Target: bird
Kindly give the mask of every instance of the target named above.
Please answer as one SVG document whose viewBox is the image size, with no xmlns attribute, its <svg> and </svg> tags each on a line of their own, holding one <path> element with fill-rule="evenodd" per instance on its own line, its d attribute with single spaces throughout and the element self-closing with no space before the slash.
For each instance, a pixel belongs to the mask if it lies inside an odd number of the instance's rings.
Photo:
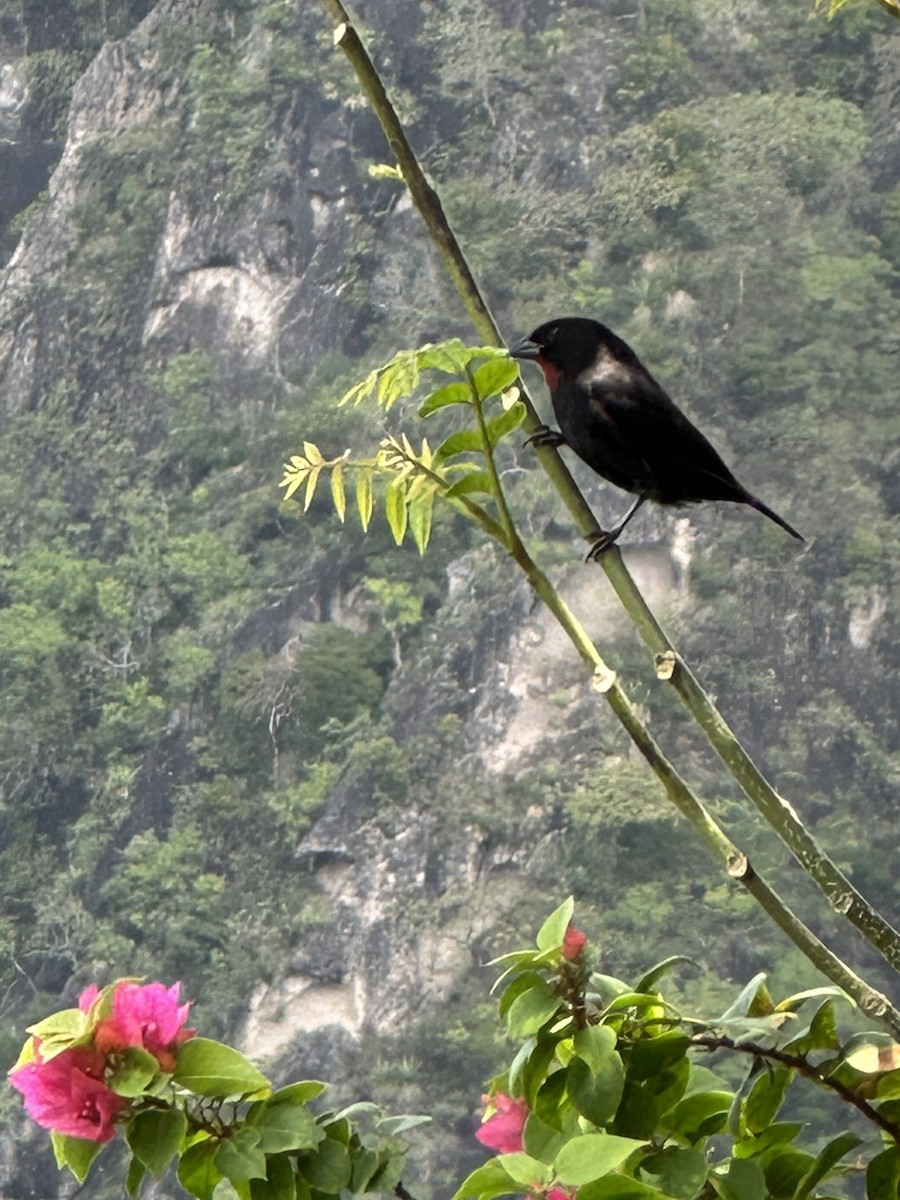
<svg viewBox="0 0 900 1200">
<path fill-rule="evenodd" d="M 649 500 L 672 507 L 706 500 L 743 503 L 759 511 L 799 541 L 805 540 L 798 531 L 741 484 L 700 430 L 680 410 L 626 342 L 601 322 L 583 317 L 567 317 L 546 322 L 510 347 L 510 357 L 539 365 L 549 389 L 559 430 L 544 426 L 525 444 L 567 446 L 600 476 L 637 498 L 612 530 L 593 536 L 588 559 L 595 559 L 612 546 L 644 503 Z"/>
</svg>

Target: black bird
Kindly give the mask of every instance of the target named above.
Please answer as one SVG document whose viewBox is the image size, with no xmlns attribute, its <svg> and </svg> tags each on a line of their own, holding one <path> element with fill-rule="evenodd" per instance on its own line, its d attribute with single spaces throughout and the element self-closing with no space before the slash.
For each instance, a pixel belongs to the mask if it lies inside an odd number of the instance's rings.
<svg viewBox="0 0 900 1200">
<path fill-rule="evenodd" d="M 545 428 L 528 440 L 533 444 L 568 445 L 584 462 L 604 478 L 638 498 L 615 527 L 595 541 L 588 557 L 596 557 L 612 545 L 644 502 L 649 499 L 668 506 L 708 500 L 732 501 L 752 506 L 802 542 L 802 535 L 739 483 L 704 435 L 688 420 L 643 365 L 632 349 L 606 326 L 587 318 L 564 318 L 545 323 L 510 348 L 511 357 L 535 362 L 541 367 L 550 391 L 559 431 Z"/>
</svg>

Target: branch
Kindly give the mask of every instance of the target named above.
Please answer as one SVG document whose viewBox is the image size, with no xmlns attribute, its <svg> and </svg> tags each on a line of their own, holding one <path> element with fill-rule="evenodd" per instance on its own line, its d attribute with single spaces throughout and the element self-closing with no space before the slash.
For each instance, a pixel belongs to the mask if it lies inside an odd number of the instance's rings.
<svg viewBox="0 0 900 1200">
<path fill-rule="evenodd" d="M 900 934 L 865 900 L 802 824 L 794 809 L 777 792 L 754 763 L 683 659 L 679 656 L 643 598 L 615 546 L 601 556 L 599 562 L 646 645 L 657 655 L 657 676 L 670 681 L 741 788 L 791 850 L 803 869 L 814 879 L 834 909 L 844 914 L 896 969 L 900 970 Z M 497 325 L 481 293 L 439 200 L 411 147 L 379 75 L 340 0 L 322 0 L 335 22 L 334 41 L 347 55 L 399 165 L 404 180 L 478 334 L 486 344 L 505 345 Z M 536 453 L 582 533 L 595 539 L 599 525 L 555 447 L 536 446 Z M 523 384 L 521 394 L 526 408 L 525 431 L 531 435 L 543 425 Z M 900 1015 L 883 996 L 874 1004 L 877 1009 L 883 1000 L 890 1024 L 900 1020 Z"/>
<path fill-rule="evenodd" d="M 505 547 L 526 576 L 539 599 L 545 604 L 592 673 L 592 689 L 602 695 L 660 782 L 670 800 L 723 865 L 729 877 L 743 885 L 775 923 L 822 973 L 845 990 L 869 1016 L 886 1022 L 896 1036 L 900 1037 L 900 1012 L 832 952 L 792 911 L 785 901 L 754 871 L 746 855 L 735 845 L 667 757 L 640 718 L 614 672 L 606 663 L 581 623 L 528 552 L 513 524 L 501 526 L 465 497 L 452 497 L 452 502 Z M 433 480 L 446 492 L 448 483 L 416 458 L 410 458 L 400 443 L 395 444 L 396 455 Z"/>
<path fill-rule="evenodd" d="M 820 1086 L 835 1092 L 846 1102 L 854 1106 L 869 1120 L 878 1126 L 892 1138 L 895 1143 L 900 1143 L 900 1126 L 887 1118 L 850 1088 L 836 1079 L 824 1074 L 816 1067 L 801 1056 L 795 1056 L 773 1048 L 765 1048 L 754 1043 L 736 1042 L 729 1037 L 703 1035 L 692 1038 L 692 1044 L 713 1051 L 719 1049 L 751 1054 L 757 1057 L 773 1061 L 797 1071 Z"/>
</svg>

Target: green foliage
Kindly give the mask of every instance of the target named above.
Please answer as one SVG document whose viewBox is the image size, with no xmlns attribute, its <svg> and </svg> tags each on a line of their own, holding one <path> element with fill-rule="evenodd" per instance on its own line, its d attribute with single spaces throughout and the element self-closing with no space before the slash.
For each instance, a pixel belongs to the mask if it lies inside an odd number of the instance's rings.
<svg viewBox="0 0 900 1200">
<path fill-rule="evenodd" d="M 374 1103 L 362 1102 L 337 1112 L 316 1113 L 308 1106 L 326 1089 L 324 1084 L 306 1079 L 275 1090 L 255 1065 L 236 1049 L 182 1028 L 186 1012 L 160 997 L 161 984 L 152 984 L 156 998 L 124 998 L 131 1038 L 136 1030 L 140 1043 L 110 1047 L 108 1039 L 121 1037 L 120 987 L 131 981 L 118 980 L 96 993 L 85 1008 L 61 1011 L 33 1025 L 15 1068 L 39 1073 L 56 1057 L 60 1076 L 55 1082 L 51 1138 L 57 1164 L 84 1182 L 107 1137 L 83 1138 L 61 1133 L 54 1126 L 74 1119 L 66 1110 L 66 1087 L 79 1088 L 78 1069 L 58 1056 L 73 1049 L 99 1056 L 105 1065 L 104 1081 L 95 1086 L 114 1093 L 116 1102 L 92 1129 L 97 1134 L 115 1134 L 114 1122 L 122 1125 L 130 1156 L 126 1184 L 128 1196 L 136 1196 L 148 1172 L 159 1177 L 174 1164 L 183 1189 L 202 1200 L 214 1193 L 270 1197 L 296 1196 L 299 1189 L 313 1187 L 321 1197 L 393 1191 L 399 1181 L 406 1150 L 401 1134 L 428 1119 L 414 1116 L 389 1117 Z M 167 1035 L 157 1022 L 136 1017 L 144 1003 L 155 1007 L 163 1022 L 178 1026 Z M 27 1103 L 48 1089 L 34 1078 L 20 1086 Z M 249 1189 L 249 1181 L 260 1181 L 260 1192 Z M 159 1044 L 166 1035 L 174 1039 L 168 1047 Z M 90 1120 L 89 1109 L 77 1113 Z"/>
<path fill-rule="evenodd" d="M 570 898 L 541 925 L 534 947 L 505 954 L 495 961 L 505 969 L 495 985 L 509 1037 L 520 1045 L 508 1072 L 492 1080 L 492 1093 L 503 1116 L 489 1116 L 481 1133 L 486 1146 L 500 1146 L 501 1154 L 471 1174 L 456 1191 L 456 1199 L 505 1195 L 525 1184 L 546 1193 L 555 1187 L 577 1187 L 580 1195 L 611 1197 L 692 1197 L 709 1194 L 742 1200 L 793 1200 L 820 1195 L 819 1185 L 844 1170 L 844 1159 L 864 1143 L 855 1131 L 837 1134 L 813 1155 L 797 1144 L 803 1124 L 777 1121 L 795 1079 L 834 1089 L 871 1119 L 892 1121 L 890 1102 L 871 1107 L 848 1084 L 855 1070 L 883 1071 L 879 1093 L 897 1067 L 893 1053 L 880 1060 L 868 1034 L 840 1042 L 833 1012 L 839 989 L 819 988 L 773 1003 L 761 975 L 750 982 L 720 1017 L 712 1019 L 688 1013 L 668 1000 L 657 986 L 680 962 L 667 958 L 632 983 L 596 971 L 597 953 L 571 922 L 574 907 Z M 704 1064 L 711 1054 L 747 1062 L 746 1075 L 736 1089 Z M 869 1151 L 868 1188 L 887 1170 L 880 1153 Z"/>
<path fill-rule="evenodd" d="M 381 474 L 388 478 L 384 499 L 386 519 L 396 544 L 401 545 L 408 529 L 421 555 L 425 552 L 430 537 L 435 497 L 446 499 L 503 539 L 505 530 L 472 495 L 485 495 L 496 505 L 500 496 L 492 476 L 494 452 L 501 440 L 521 426 L 526 411 L 514 386 L 519 366 L 500 349 L 488 347 L 465 347 L 457 338 L 447 342 L 400 353 L 346 393 L 339 404 L 358 403 L 373 396 L 387 412 L 398 401 L 415 394 L 422 372 L 435 371 L 461 377 L 429 394 L 417 409 L 423 419 L 449 408 L 469 409 L 469 428 L 455 428 L 433 451 L 425 438 L 417 452 L 406 435 L 384 437 L 377 457 L 352 463 L 349 450 L 338 459 L 327 462 L 316 444 L 304 441 L 304 455 L 292 455 L 281 483 L 287 500 L 304 488 L 304 512 L 310 508 L 322 471 L 331 473 L 332 498 L 339 520 L 344 521 L 346 503 L 343 475 L 348 467 L 358 470 L 356 493 L 359 521 L 366 533 L 373 513 L 373 479 Z M 500 412 L 490 417 L 486 411 L 489 403 L 500 398 Z M 483 461 L 460 456 L 478 453 Z"/>
<path fill-rule="evenodd" d="M 104 910 L 110 929 L 131 939 L 137 947 L 136 959 L 155 971 L 178 977 L 208 961 L 219 946 L 225 900 L 223 876 L 205 870 L 206 851 L 199 833 L 191 827 L 172 830 L 164 841 L 151 832 L 136 835 L 123 850 L 121 867 L 103 886 L 101 893 Z"/>
</svg>

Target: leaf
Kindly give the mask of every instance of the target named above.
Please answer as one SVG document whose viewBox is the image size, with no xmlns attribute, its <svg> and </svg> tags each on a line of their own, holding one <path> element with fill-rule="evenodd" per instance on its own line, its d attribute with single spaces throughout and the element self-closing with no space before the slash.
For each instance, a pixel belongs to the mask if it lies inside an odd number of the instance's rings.
<svg viewBox="0 0 900 1200">
<path fill-rule="evenodd" d="M 519 376 L 519 365 L 514 359 L 497 357 L 489 360 L 481 364 L 475 371 L 473 377 L 473 382 L 480 400 L 484 401 L 495 395 L 499 394 L 511 386 Z"/>
<path fill-rule="evenodd" d="M 791 1200 L 806 1200 L 816 1185 L 829 1174 L 834 1166 L 848 1153 L 861 1144 L 862 1139 L 850 1132 L 843 1132 L 827 1144 L 819 1153 L 810 1169 L 800 1181 Z"/>
<path fill-rule="evenodd" d="M 893 1147 L 876 1156 L 869 1162 L 866 1172 L 866 1200 L 893 1200 L 900 1192 L 900 1149 Z"/>
<path fill-rule="evenodd" d="M 267 1156 L 267 1175 L 265 1180 L 254 1179 L 250 1181 L 251 1200 L 296 1200 L 296 1186 L 294 1170 L 290 1160 L 286 1155 Z"/>
<path fill-rule="evenodd" d="M 762 1169 L 758 1163 L 752 1160 L 733 1159 L 729 1162 L 727 1171 L 721 1175 L 717 1170 L 712 1176 L 716 1181 L 717 1191 L 723 1200 L 768 1200 L 769 1195 Z"/>
<path fill-rule="evenodd" d="M 388 411 L 398 399 L 411 395 L 416 388 L 419 378 L 418 351 L 400 351 L 380 373 L 377 388 L 378 403 Z"/>
<path fill-rule="evenodd" d="M 133 1046 L 127 1048 L 118 1055 L 115 1069 L 107 1081 L 111 1089 L 121 1096 L 131 1098 L 144 1094 L 153 1080 L 160 1075 L 159 1061 L 152 1054 L 140 1047 Z"/>
<path fill-rule="evenodd" d="M 326 1135 L 313 1114 L 304 1103 L 273 1097 L 253 1107 L 247 1114 L 246 1126 L 258 1132 L 260 1136 L 259 1146 L 267 1155 L 288 1151 L 301 1151 L 314 1149 Z"/>
<path fill-rule="evenodd" d="M 339 462 L 334 467 L 331 474 L 331 488 L 333 501 L 335 509 L 340 521 L 343 523 L 345 519 L 346 509 L 346 500 L 343 473 L 343 464 Z"/>
<path fill-rule="evenodd" d="M 710 1166 L 704 1153 L 700 1149 L 670 1146 L 641 1160 L 641 1171 L 651 1175 L 658 1179 L 661 1193 L 677 1197 L 693 1197 L 699 1195 L 708 1176 Z"/>
<path fill-rule="evenodd" d="M 357 1101 L 343 1108 L 334 1115 L 331 1122 L 332 1126 L 337 1122 L 344 1121 L 349 1123 L 350 1120 L 360 1115 L 365 1115 L 377 1113 L 381 1110 L 379 1105 L 373 1101 Z"/>
<path fill-rule="evenodd" d="M 361 525 L 363 532 L 367 532 L 370 523 L 373 509 L 372 470 L 364 469 L 360 473 L 357 479 L 356 496 Z"/>
<path fill-rule="evenodd" d="M 471 1173 L 458 1188 L 451 1200 L 466 1200 L 470 1197 L 480 1197 L 484 1200 L 491 1200 L 495 1197 L 517 1193 L 521 1191 L 520 1185 L 514 1182 L 503 1167 L 500 1159 L 493 1159 Z"/>
<path fill-rule="evenodd" d="M 357 1195 L 367 1190 L 369 1184 L 379 1167 L 379 1156 L 375 1151 L 363 1147 L 351 1156 L 351 1179 L 347 1190 L 352 1194 Z"/>
<path fill-rule="evenodd" d="M 252 1063 L 232 1047 L 205 1038 L 197 1037 L 188 1041 L 179 1049 L 173 1079 L 176 1083 L 200 1095 L 221 1097 L 254 1094 L 269 1091 L 269 1082 Z"/>
<path fill-rule="evenodd" d="M 708 1090 L 694 1093 L 683 1098 L 662 1117 L 663 1127 L 691 1144 L 696 1144 L 701 1137 L 711 1136 L 725 1125 L 734 1094 L 723 1090 Z"/>
<path fill-rule="evenodd" d="M 304 441 L 303 446 L 305 457 L 311 465 L 321 466 L 325 461 L 324 457 L 319 449 L 315 444 L 308 441 Z"/>
<path fill-rule="evenodd" d="M 286 501 L 292 497 L 303 483 L 306 477 L 306 467 L 301 471 L 292 472 L 286 469 L 285 477 L 280 484 L 287 489 L 283 498 Z"/>
<path fill-rule="evenodd" d="M 574 897 L 570 896 L 545 919 L 536 936 L 536 945 L 540 952 L 562 947 L 563 940 L 574 913 Z"/>
<path fill-rule="evenodd" d="M 480 431 L 472 429 L 465 429 L 456 432 L 447 437 L 437 448 L 434 453 L 434 462 L 440 464 L 460 454 L 484 450 Z"/>
<path fill-rule="evenodd" d="M 764 984 L 767 977 L 765 973 L 759 973 L 744 987 L 735 1000 L 714 1024 L 718 1025 L 722 1022 L 731 1020 L 737 1017 L 742 1017 L 752 1015 L 759 1015 L 756 1011 L 757 1003 L 761 993 L 768 994 Z M 771 1004 L 768 1010 L 771 1011 Z"/>
<path fill-rule="evenodd" d="M 552 1163 L 565 1141 L 565 1135 L 558 1129 L 546 1124 L 536 1113 L 532 1112 L 526 1120 L 523 1131 L 523 1147 L 527 1155 L 544 1163 Z"/>
<path fill-rule="evenodd" d="M 84 1183 L 94 1160 L 102 1148 L 102 1144 L 94 1141 L 74 1137 L 51 1130 L 51 1141 L 57 1165 L 60 1169 L 67 1167 L 80 1183 Z"/>
<path fill-rule="evenodd" d="M 773 1123 L 784 1099 L 793 1077 L 793 1071 L 788 1068 L 780 1067 L 762 1071 L 750 1090 L 743 1106 L 743 1118 L 746 1128 L 755 1133 L 760 1133 Z"/>
<path fill-rule="evenodd" d="M 399 478 L 392 481 L 387 489 L 385 497 L 385 510 L 388 523 L 397 545 L 402 543 L 407 528 L 408 518 L 408 512 L 406 500 L 406 478 Z"/>
<path fill-rule="evenodd" d="M 287 1101 L 303 1104 L 321 1095 L 326 1089 L 327 1085 L 321 1081 L 311 1080 L 307 1081 L 299 1081 L 277 1090 L 269 1097 L 270 1102 L 276 1103 Z"/>
<path fill-rule="evenodd" d="M 691 964 L 695 961 L 686 955 L 672 955 L 662 960 L 649 969 L 637 982 L 634 986 L 634 991 L 644 993 L 652 991 L 656 983 L 674 967 L 682 963 Z"/>
<path fill-rule="evenodd" d="M 685 1058 L 691 1043 L 690 1038 L 675 1029 L 652 1038 L 643 1038 L 633 1044 L 628 1064 L 628 1075 L 630 1080 L 646 1080 L 661 1076 L 664 1071 Z"/>
<path fill-rule="evenodd" d="M 602 1127 L 612 1120 L 622 1098 L 625 1080 L 625 1069 L 618 1053 L 613 1052 L 604 1059 L 597 1071 L 593 1072 L 584 1059 L 577 1057 L 572 1060 L 567 1069 L 567 1090 L 570 1100 L 579 1114 L 595 1125 Z"/>
<path fill-rule="evenodd" d="M 807 1028 L 792 1038 L 785 1048 L 795 1055 L 806 1056 L 815 1050 L 838 1050 L 840 1046 L 837 1030 L 833 1001 L 827 999 L 813 1015 Z"/>
<path fill-rule="evenodd" d="M 266 1158 L 260 1146 L 261 1136 L 257 1129 L 244 1127 L 239 1129 L 229 1138 L 220 1142 L 214 1156 L 214 1162 L 219 1171 L 233 1183 L 266 1178 Z"/>
<path fill-rule="evenodd" d="M 211 1200 L 214 1189 L 223 1176 L 214 1163 L 213 1159 L 219 1144 L 212 1139 L 206 1139 L 187 1148 L 181 1156 L 177 1169 L 177 1177 L 186 1191 L 202 1200 Z"/>
<path fill-rule="evenodd" d="M 301 1156 L 298 1161 L 298 1172 L 301 1179 L 320 1192 L 335 1194 L 348 1186 L 351 1176 L 351 1163 L 349 1154 L 344 1144 L 327 1137 L 314 1154 Z"/>
<path fill-rule="evenodd" d="M 334 1116 L 326 1113 L 320 1120 L 326 1130 L 328 1138 L 347 1146 L 354 1136 L 354 1130 L 351 1121 L 342 1115 Z M 350 1105 L 351 1110 L 356 1106 Z M 359 1102 L 365 1104 L 372 1102 Z"/>
<path fill-rule="evenodd" d="M 476 469 L 468 472 L 456 481 L 445 493 L 446 497 L 450 498 L 477 493 L 492 495 L 492 485 L 489 475 L 485 472 Z"/>
<path fill-rule="evenodd" d="M 539 1188 L 550 1181 L 551 1176 L 549 1167 L 543 1163 L 523 1152 L 518 1152 L 499 1155 L 499 1161 L 511 1179 L 526 1189 Z"/>
<path fill-rule="evenodd" d="M 547 1077 L 547 1072 L 555 1054 L 555 1042 L 549 1038 L 530 1039 L 535 1047 L 523 1062 L 520 1072 L 513 1076 L 512 1067 L 510 1073 L 510 1087 L 516 1095 L 521 1094 L 531 1105 L 535 1096 Z"/>
<path fill-rule="evenodd" d="M 34 1025 L 27 1027 L 27 1032 L 41 1039 L 41 1059 L 45 1062 L 80 1041 L 87 1041 L 90 1035 L 90 1028 L 87 1014 L 78 1009 L 64 1009 L 53 1014 Z"/>
<path fill-rule="evenodd" d="M 784 1146 L 792 1142 L 805 1127 L 802 1122 L 779 1122 L 771 1126 L 758 1136 L 751 1135 L 736 1142 L 733 1147 L 733 1157 L 757 1157 L 767 1154 L 774 1148 Z"/>
<path fill-rule="evenodd" d="M 145 1167 L 157 1175 L 161 1174 L 178 1153 L 187 1129 L 187 1121 L 182 1111 L 172 1108 L 162 1109 L 153 1109 L 138 1113 L 126 1126 L 126 1139 L 135 1157 Z"/>
<path fill-rule="evenodd" d="M 614 999 L 622 995 L 633 994 L 631 988 L 623 981 L 613 977 L 599 973 L 592 973 L 591 978 L 591 985 L 598 990 L 604 1003 L 608 1004 Z"/>
<path fill-rule="evenodd" d="M 617 1039 L 615 1031 L 610 1026 L 600 1025 L 593 1025 L 577 1031 L 574 1036 L 574 1049 L 576 1054 L 585 1061 L 592 1072 L 596 1072 L 600 1070 L 607 1059 L 616 1051 Z"/>
<path fill-rule="evenodd" d="M 371 372 L 363 381 L 355 385 L 344 394 L 338 402 L 338 407 L 342 407 L 351 402 L 357 405 L 372 395 L 377 385 L 380 372 L 378 368 Z"/>
<path fill-rule="evenodd" d="M 816 998 L 839 999 L 844 1001 L 852 1008 L 856 1008 L 856 1004 L 852 997 L 835 985 L 828 985 L 805 990 L 794 994 L 779 1002 L 775 1007 L 775 1011 L 794 1011 L 808 1000 Z"/>
<path fill-rule="evenodd" d="M 619 1174 L 607 1176 L 584 1186 L 578 1190 L 578 1200 L 670 1200 L 656 1188 L 638 1180 Z"/>
<path fill-rule="evenodd" d="M 213 1191 L 213 1200 L 251 1200 L 250 1183 L 246 1180 L 233 1181 L 227 1178 L 223 1178 L 216 1185 Z"/>
<path fill-rule="evenodd" d="M 420 555 L 424 555 L 431 534 L 435 488 L 433 484 L 428 490 L 413 499 L 409 505 L 409 526 L 415 543 L 419 551 Z"/>
<path fill-rule="evenodd" d="M 517 402 L 496 417 L 487 422 L 487 432 L 491 447 L 496 446 L 501 439 L 521 426 L 526 414 L 525 406 L 521 402 Z"/>
<path fill-rule="evenodd" d="M 515 1039 L 526 1037 L 537 1032 L 559 1009 L 561 1001 L 547 982 L 540 978 L 538 983 L 523 991 L 513 1002 L 507 1015 L 507 1024 L 510 1036 Z"/>
<path fill-rule="evenodd" d="M 142 1162 L 135 1156 L 131 1156 L 128 1169 L 126 1176 L 126 1191 L 129 1197 L 133 1200 L 137 1196 L 142 1182 L 146 1175 L 146 1168 Z"/>
<path fill-rule="evenodd" d="M 310 470 L 306 478 L 306 487 L 304 496 L 303 507 L 304 512 L 308 511 L 312 501 L 320 475 L 320 467 L 314 466 Z"/>
<path fill-rule="evenodd" d="M 876 1074 L 889 1072 L 900 1068 L 900 1045 L 893 1043 L 889 1045 L 877 1045 L 869 1043 L 861 1045 L 843 1060 L 855 1070 L 867 1074 Z"/>
<path fill-rule="evenodd" d="M 593 1133 L 578 1136 L 569 1141 L 558 1154 L 554 1164 L 556 1175 L 561 1183 L 577 1187 L 599 1178 L 614 1170 L 636 1151 L 644 1147 L 645 1143 L 637 1140 L 604 1133 Z"/>
<path fill-rule="evenodd" d="M 368 174 L 370 178 L 379 179 L 391 179 L 403 182 L 403 175 L 400 166 L 381 163 L 377 164 L 371 163 L 368 167 Z"/>
<path fill-rule="evenodd" d="M 401 1153 L 393 1153 L 383 1161 L 367 1184 L 367 1191 L 371 1193 L 395 1194 L 400 1183 L 405 1163 L 405 1155 Z"/>
<path fill-rule="evenodd" d="M 418 417 L 426 418 L 439 409 L 456 404 L 471 404 L 471 394 L 469 385 L 464 382 L 458 381 L 445 385 L 429 395 L 418 409 Z"/>
<path fill-rule="evenodd" d="M 406 1131 L 432 1122 L 432 1117 L 424 1114 L 402 1114 L 383 1118 L 377 1122 L 377 1128 L 379 1132 L 394 1136 Z"/>
<path fill-rule="evenodd" d="M 418 363 L 420 370 L 434 369 L 450 374 L 461 374 L 473 359 L 487 357 L 506 353 L 498 348 L 488 347 L 467 347 L 460 339 L 456 338 L 439 344 L 422 347 L 418 352 Z"/>
</svg>

